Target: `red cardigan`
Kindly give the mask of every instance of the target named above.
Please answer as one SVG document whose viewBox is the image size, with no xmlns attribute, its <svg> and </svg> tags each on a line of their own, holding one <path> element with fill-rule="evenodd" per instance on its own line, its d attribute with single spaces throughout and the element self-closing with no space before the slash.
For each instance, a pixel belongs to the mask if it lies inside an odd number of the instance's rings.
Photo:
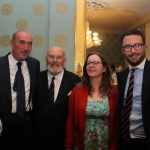
<svg viewBox="0 0 150 150">
<path fill-rule="evenodd" d="M 81 88 L 77 87 L 75 87 L 72 91 L 72 92 L 69 99 L 69 111 L 66 128 L 66 132 L 65 145 L 66 149 L 70 149 L 74 146 L 80 149 L 80 150 L 84 150 L 84 134 L 85 128 L 86 112 L 86 108 L 88 96 L 88 91 L 86 87 Z M 108 99 L 110 107 L 110 118 L 109 145 L 109 150 L 117 150 L 118 145 L 119 133 L 119 110 L 118 95 L 118 91 L 117 87 L 113 87 L 112 89 L 114 94 L 109 94 Z"/>
</svg>

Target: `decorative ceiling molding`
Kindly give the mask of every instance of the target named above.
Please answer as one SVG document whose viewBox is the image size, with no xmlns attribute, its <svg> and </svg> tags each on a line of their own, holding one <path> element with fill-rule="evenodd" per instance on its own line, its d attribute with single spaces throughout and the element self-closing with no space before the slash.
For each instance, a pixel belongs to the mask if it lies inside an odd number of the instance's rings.
<svg viewBox="0 0 150 150">
<path fill-rule="evenodd" d="M 91 28 L 91 30 L 92 30 L 99 33 L 114 33 L 121 34 L 126 30 L 133 28 L 136 28 L 145 23 L 149 21 L 150 23 L 150 13 L 148 14 L 144 17 L 135 23 L 131 26 L 124 30 L 119 30 L 115 29 L 117 30 L 112 29 L 106 30 L 108 29 L 103 29 Z"/>
<path fill-rule="evenodd" d="M 127 31 L 127 29 L 136 28 L 142 24 L 146 23 L 146 22 L 150 21 L 150 13 L 148 14 L 144 17 L 135 23 L 131 26 L 126 29 Z"/>
<path fill-rule="evenodd" d="M 87 9 L 91 11 L 100 11 L 105 9 L 109 7 L 107 3 L 100 0 L 87 0 Z"/>
<path fill-rule="evenodd" d="M 98 32 L 96 31 L 99 30 L 105 33 L 107 32 L 114 33 L 121 33 L 130 28 L 137 28 L 143 24 L 144 24 L 149 21 L 150 21 L 150 1 L 146 0 L 143 0 L 142 5 L 140 0 L 134 0 L 130 1 L 124 0 L 99 0 L 87 0 L 87 19 L 90 23 L 90 29 L 94 31 L 94 30 L 93 28 L 98 29 L 94 32 Z M 134 3 L 134 8 L 133 6 Z M 106 6 L 105 4 L 106 2 Z"/>
</svg>

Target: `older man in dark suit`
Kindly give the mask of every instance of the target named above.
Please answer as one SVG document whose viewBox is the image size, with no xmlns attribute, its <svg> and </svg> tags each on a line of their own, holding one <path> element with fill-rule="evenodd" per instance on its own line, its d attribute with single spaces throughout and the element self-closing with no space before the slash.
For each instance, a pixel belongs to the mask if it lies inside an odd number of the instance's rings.
<svg viewBox="0 0 150 150">
<path fill-rule="evenodd" d="M 5 149 L 18 150 L 29 150 L 33 149 L 33 131 L 32 112 L 33 104 L 34 106 L 35 94 L 36 81 L 40 68 L 39 61 L 33 58 L 29 57 L 30 52 L 32 48 L 32 38 L 30 34 L 25 31 L 18 31 L 12 36 L 12 40 L 10 43 L 12 48 L 12 52 L 7 55 L 0 58 L 0 121 L 0 148 L 1 150 Z"/>
<path fill-rule="evenodd" d="M 68 71 L 63 68 L 66 62 L 65 53 L 63 49 L 59 47 L 53 47 L 48 50 L 46 58 L 47 66 L 47 70 L 41 72 L 38 79 L 37 94 L 37 103 L 35 109 L 36 126 L 35 126 L 37 130 L 37 148 L 44 150 L 64 150 L 64 143 L 65 135 L 66 123 L 68 112 L 68 99 L 71 91 L 77 82 L 78 83 L 81 79 L 76 75 L 75 74 Z M 50 86 L 50 85 L 54 81 L 52 90 Z M 47 89 L 51 89 L 51 90 L 50 91 Z"/>
<path fill-rule="evenodd" d="M 145 57 L 145 52 L 147 48 L 147 46 L 145 43 L 145 39 L 141 32 L 139 30 L 135 29 L 129 29 L 129 30 L 125 32 L 122 36 L 122 42 L 123 46 L 121 50 L 129 64 L 129 67 L 122 71 L 117 73 L 118 83 L 119 92 L 120 106 L 121 110 L 120 114 L 122 122 L 121 125 L 121 132 L 120 150 L 150 150 L 150 116 L 149 118 L 150 112 L 150 79 L 149 81 L 150 75 L 150 61 L 148 61 Z"/>
</svg>

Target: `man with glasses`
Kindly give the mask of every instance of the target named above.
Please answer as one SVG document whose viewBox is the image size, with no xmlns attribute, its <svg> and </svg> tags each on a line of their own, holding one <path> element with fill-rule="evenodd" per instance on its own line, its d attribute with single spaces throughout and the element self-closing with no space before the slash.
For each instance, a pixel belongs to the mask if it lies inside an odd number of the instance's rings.
<svg viewBox="0 0 150 150">
<path fill-rule="evenodd" d="M 47 64 L 47 70 L 41 72 L 39 75 L 37 86 L 37 102 L 35 105 L 35 125 L 37 136 L 37 149 L 46 150 L 65 150 L 64 145 L 65 132 L 67 116 L 68 116 L 68 99 L 71 92 L 76 83 L 80 82 L 80 78 L 76 75 L 64 69 L 64 66 L 66 61 L 65 52 L 62 48 L 58 47 L 53 47 L 48 50 L 46 58 L 45 57 Z"/>
<path fill-rule="evenodd" d="M 145 38 L 144 36 L 139 30 L 135 29 L 129 29 L 129 30 L 125 32 L 122 36 L 122 46 L 121 50 L 129 64 L 129 67 L 122 71 L 117 73 L 119 93 L 120 109 L 121 122 L 120 133 L 120 150 L 150 150 L 150 116 L 149 118 L 150 112 L 150 61 L 148 61 L 145 57 L 147 46 L 145 43 Z"/>
</svg>

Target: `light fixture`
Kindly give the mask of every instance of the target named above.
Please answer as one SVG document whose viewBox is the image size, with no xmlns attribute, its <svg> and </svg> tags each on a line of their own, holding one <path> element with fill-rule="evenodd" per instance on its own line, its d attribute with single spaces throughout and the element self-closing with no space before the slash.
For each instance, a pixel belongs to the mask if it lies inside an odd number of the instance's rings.
<svg viewBox="0 0 150 150">
<path fill-rule="evenodd" d="M 95 31 L 92 35 L 92 31 L 89 30 L 89 23 L 87 20 L 87 24 L 86 35 L 86 47 L 87 49 L 93 46 L 97 46 L 101 45 L 102 40 L 100 39 L 99 39 L 97 31 L 96 33 Z"/>
<path fill-rule="evenodd" d="M 88 16 L 89 18 L 90 14 L 88 14 L 96 11 L 101 12 L 103 10 L 108 8 L 109 7 L 107 3 L 102 1 L 103 0 L 87 0 L 87 10 Z M 95 31 L 92 35 L 92 31 L 89 30 L 89 23 L 87 20 L 87 24 L 86 37 L 86 47 L 87 49 L 93 46 L 96 46 L 101 45 L 102 40 L 100 39 L 99 39 L 97 31 L 96 33 Z M 90 21 L 92 21 L 91 19 Z"/>
</svg>

